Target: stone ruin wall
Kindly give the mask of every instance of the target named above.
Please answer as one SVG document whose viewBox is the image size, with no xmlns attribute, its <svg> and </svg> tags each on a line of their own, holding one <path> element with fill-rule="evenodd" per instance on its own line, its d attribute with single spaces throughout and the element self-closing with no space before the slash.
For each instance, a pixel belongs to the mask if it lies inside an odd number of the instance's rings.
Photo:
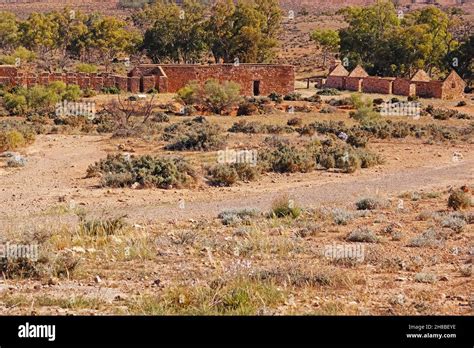
<svg viewBox="0 0 474 348">
<path fill-rule="evenodd" d="M 254 94 L 254 81 L 259 81 L 259 95 L 267 95 L 273 92 L 281 94 L 287 94 L 294 91 L 294 67 L 287 65 L 249 65 L 243 64 L 236 66 L 229 64 L 222 65 L 197 66 L 189 65 L 164 65 L 142 68 L 138 67 L 132 70 L 128 76 L 103 73 L 51 73 L 45 72 L 37 74 L 27 74 L 20 72 L 15 66 L 0 66 L 0 85 L 30 87 L 36 85 L 46 85 L 54 81 L 62 81 L 68 84 L 76 84 L 83 90 L 89 88 L 99 91 L 105 87 L 116 87 L 123 91 L 134 93 L 147 92 L 154 88 L 159 92 L 165 92 L 174 93 L 192 80 L 203 82 L 209 79 L 216 79 L 220 81 L 233 81 L 241 85 L 241 94 L 250 96 Z M 166 75 L 156 71 L 160 66 Z"/>
</svg>

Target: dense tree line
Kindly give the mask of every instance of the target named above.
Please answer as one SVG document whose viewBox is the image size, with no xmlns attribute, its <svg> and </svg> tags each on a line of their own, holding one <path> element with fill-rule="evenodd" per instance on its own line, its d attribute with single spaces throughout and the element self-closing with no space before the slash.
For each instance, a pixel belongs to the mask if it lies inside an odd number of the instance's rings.
<svg viewBox="0 0 474 348">
<path fill-rule="evenodd" d="M 65 67 L 73 60 L 89 63 L 98 63 L 108 68 L 113 60 L 134 56 L 147 56 L 154 62 L 190 63 L 207 61 L 213 57 L 214 61 L 235 62 L 268 62 L 273 56 L 273 49 L 277 44 L 276 36 L 280 27 L 281 13 L 277 0 L 240 0 L 236 3 L 231 0 L 222 0 L 210 7 L 205 7 L 200 0 L 187 0 L 180 6 L 165 0 L 158 0 L 131 14 L 131 20 L 127 21 L 95 13 L 87 15 L 68 9 L 47 13 L 33 13 L 25 20 L 20 20 L 11 13 L 0 12 L 0 49 L 3 54 L 0 58 L 0 62 L 9 64 L 24 63 L 34 60 L 38 64 L 49 70 Z"/>
<path fill-rule="evenodd" d="M 445 76 L 453 67 L 467 80 L 472 79 L 473 63 L 473 49 L 472 30 L 460 30 L 463 25 L 459 11 L 453 10 L 445 12 L 434 6 L 429 6 L 407 13 L 397 10 L 392 1 L 379 1 L 375 5 L 367 7 L 348 7 L 340 11 L 348 25 L 344 28 L 339 30 L 316 31 L 311 34 L 312 39 L 316 41 L 321 48 L 335 52 L 339 51 L 341 57 L 349 69 L 361 64 L 369 74 L 384 76 L 409 76 L 421 68 L 425 70 L 432 75 Z"/>
</svg>

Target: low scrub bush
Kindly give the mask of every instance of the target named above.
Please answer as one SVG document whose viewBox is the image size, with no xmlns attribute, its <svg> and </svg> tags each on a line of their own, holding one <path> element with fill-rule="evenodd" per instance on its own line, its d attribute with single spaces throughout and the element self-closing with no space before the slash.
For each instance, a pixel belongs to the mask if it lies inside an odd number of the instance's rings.
<svg viewBox="0 0 474 348">
<path fill-rule="evenodd" d="M 305 149 L 296 148 L 298 147 L 281 144 L 270 152 L 265 152 L 261 157 L 261 161 L 264 162 L 264 166 L 270 171 L 282 173 L 309 172 L 315 168 L 315 159 L 309 151 Z"/>
<path fill-rule="evenodd" d="M 208 151 L 217 150 L 225 146 L 226 140 L 222 133 L 222 129 L 217 125 L 195 119 L 191 121 L 185 121 L 181 123 L 172 125 L 165 128 L 163 138 L 171 142 L 165 148 L 169 150 L 179 150 Z"/>
<path fill-rule="evenodd" d="M 217 186 L 231 186 L 237 182 L 239 178 L 236 170 L 232 166 L 225 164 L 218 164 L 208 169 L 208 177 L 211 184 Z"/>
<path fill-rule="evenodd" d="M 303 122 L 303 120 L 301 118 L 297 117 L 293 118 L 291 118 L 291 119 L 287 121 L 287 125 L 290 126 L 301 126 Z"/>
<path fill-rule="evenodd" d="M 245 100 L 239 104 L 237 112 L 237 116 L 247 116 L 259 114 L 259 109 L 255 102 L 253 102 L 247 99 L 248 100 Z"/>
<path fill-rule="evenodd" d="M 283 100 L 283 99 L 282 95 L 279 94 L 275 92 L 273 92 L 269 94 L 268 97 L 270 100 L 277 103 L 281 103 Z"/>
<path fill-rule="evenodd" d="M 17 87 L 4 94 L 4 104 L 6 109 L 13 115 L 20 115 L 28 112 L 45 113 L 54 111 L 57 103 L 65 100 L 70 101 L 77 101 L 81 96 L 81 91 L 78 85 L 67 85 L 63 82 L 59 81 L 55 81 L 46 86 L 36 86 L 29 88 Z"/>
<path fill-rule="evenodd" d="M 218 114 L 222 114 L 227 112 L 237 105 L 242 99 L 240 95 L 240 87 L 236 82 L 228 81 L 221 83 L 216 80 L 212 79 L 207 81 L 202 85 L 195 81 L 194 81 L 177 91 L 177 98 L 187 105 L 193 105 L 198 104 L 209 111 Z"/>
<path fill-rule="evenodd" d="M 119 154 L 117 155 L 108 155 L 107 158 L 100 161 L 89 167 L 87 173 L 89 177 L 102 173 L 102 183 L 104 186 L 121 187 L 126 187 L 131 186 L 137 183 L 143 187 L 173 188 L 188 187 L 196 182 L 197 176 L 193 168 L 183 158 L 175 157 L 153 157 L 148 155 L 139 157 L 134 157 L 128 158 Z"/>
<path fill-rule="evenodd" d="M 325 114 L 330 114 L 335 113 L 337 112 L 337 108 L 333 107 L 335 106 L 328 105 L 330 106 L 325 106 L 321 108 L 319 112 Z"/>
<path fill-rule="evenodd" d="M 339 95 L 341 94 L 339 90 L 332 88 L 325 88 L 317 92 L 318 95 L 330 96 L 334 96 Z"/>
<path fill-rule="evenodd" d="M 248 122 L 246 120 L 242 120 L 235 123 L 228 130 L 229 132 L 236 133 L 256 134 L 260 133 L 275 134 L 280 134 L 286 132 L 293 132 L 293 129 L 290 127 L 285 127 L 278 125 L 272 125 L 270 124 L 266 125 L 256 121 Z"/>
<path fill-rule="evenodd" d="M 320 95 L 316 94 L 314 95 L 313 95 L 309 97 L 304 98 L 304 102 L 305 101 L 313 103 L 322 103 L 322 99 Z"/>
<path fill-rule="evenodd" d="M 161 123 L 165 123 L 170 121 L 170 119 L 168 115 L 166 113 L 162 112 L 158 112 L 152 117 L 152 121 Z"/>
<path fill-rule="evenodd" d="M 4 121 L 0 123 L 0 152 L 7 151 L 12 151 L 30 144 L 34 141 L 36 134 L 34 127 L 26 123 L 17 121 Z"/>
<path fill-rule="evenodd" d="M 357 210 L 374 210 L 379 209 L 383 207 L 383 203 L 378 199 L 372 198 L 364 198 L 356 202 L 356 206 Z"/>
<path fill-rule="evenodd" d="M 217 186 L 231 186 L 236 183 L 240 180 L 246 182 L 255 180 L 259 174 L 259 168 L 248 163 L 234 163 L 230 164 L 219 164 L 209 168 L 207 172 L 208 172 L 208 177 L 211 184 Z"/>
<path fill-rule="evenodd" d="M 218 217 L 221 221 L 223 225 L 232 225 L 241 224 L 247 222 L 251 219 L 257 216 L 258 216 L 258 211 L 250 209 L 244 209 L 242 210 L 234 210 L 224 211 L 219 214 Z"/>
<path fill-rule="evenodd" d="M 300 93 L 295 92 L 291 92 L 283 97 L 284 100 L 287 101 L 301 101 L 302 99 L 302 97 Z"/>
<path fill-rule="evenodd" d="M 356 242 L 376 243 L 379 239 L 375 234 L 374 232 L 373 232 L 367 228 L 357 228 L 349 233 L 346 238 L 347 241 Z"/>
<path fill-rule="evenodd" d="M 438 247 L 443 245 L 445 239 L 441 233 L 433 228 L 428 229 L 418 236 L 410 240 L 408 244 L 409 247 Z"/>
</svg>

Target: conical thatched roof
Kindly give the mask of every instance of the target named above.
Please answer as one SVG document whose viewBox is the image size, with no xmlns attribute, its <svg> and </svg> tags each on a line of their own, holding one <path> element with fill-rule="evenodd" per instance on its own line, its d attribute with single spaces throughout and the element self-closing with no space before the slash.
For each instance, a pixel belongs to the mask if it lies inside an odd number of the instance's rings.
<svg viewBox="0 0 474 348">
<path fill-rule="evenodd" d="M 422 69 L 419 69 L 413 76 L 411 79 L 411 81 L 425 82 L 427 82 L 431 81 L 431 79 L 427 73 Z"/>
<path fill-rule="evenodd" d="M 343 66 L 339 64 L 331 71 L 330 72 L 328 76 L 348 76 L 349 74 L 349 72 Z"/>
<path fill-rule="evenodd" d="M 357 65 L 352 71 L 349 75 L 349 77 L 361 77 L 359 78 L 367 77 L 369 76 L 367 72 L 359 65 Z"/>
</svg>

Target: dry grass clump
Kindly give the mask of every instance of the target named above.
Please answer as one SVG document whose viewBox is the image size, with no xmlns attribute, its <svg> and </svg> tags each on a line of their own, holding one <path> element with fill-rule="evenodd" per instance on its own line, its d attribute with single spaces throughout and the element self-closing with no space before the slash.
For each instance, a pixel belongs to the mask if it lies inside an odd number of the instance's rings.
<svg viewBox="0 0 474 348">
<path fill-rule="evenodd" d="M 243 277 L 239 277 L 229 281 L 219 280 L 196 286 L 176 286 L 165 290 L 163 294 L 158 296 L 147 295 L 136 298 L 128 304 L 131 314 L 150 315 L 256 315 L 268 313 L 284 303 L 285 293 L 274 286 L 271 282 L 257 281 Z"/>
<path fill-rule="evenodd" d="M 284 195 L 275 199 L 272 203 L 272 207 L 269 216 L 279 218 L 288 217 L 297 218 L 301 213 L 301 209 L 293 200 L 289 199 L 289 195 Z"/>
<path fill-rule="evenodd" d="M 290 265 L 280 266 L 275 268 L 257 271 L 252 276 L 260 281 L 270 281 L 283 286 L 304 287 L 321 287 L 335 289 L 349 289 L 356 285 L 364 282 L 362 279 L 338 267 L 330 265 L 319 266 L 310 269 L 306 266 L 297 264 L 288 264 Z"/>
</svg>

